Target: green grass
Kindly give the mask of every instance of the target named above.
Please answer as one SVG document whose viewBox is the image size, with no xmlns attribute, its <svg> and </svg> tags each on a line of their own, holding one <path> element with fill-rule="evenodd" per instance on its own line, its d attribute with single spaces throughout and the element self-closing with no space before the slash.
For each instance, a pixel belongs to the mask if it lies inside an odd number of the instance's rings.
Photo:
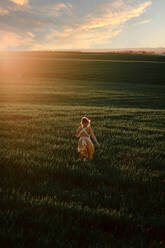
<svg viewBox="0 0 165 248">
<path fill-rule="evenodd" d="M 0 104 L 0 240 L 4 247 L 68 247 L 79 247 L 146 248 L 165 247 L 164 235 L 165 231 L 165 141 L 164 137 L 165 115 L 165 58 L 158 56 L 68 53 L 20 53 L 16 54 L 1 55 Z M 75 131 L 79 125 L 81 117 L 87 115 L 91 120 L 92 127 L 101 145 L 101 150 L 96 149 L 93 160 L 84 163 L 78 159 Z"/>
</svg>

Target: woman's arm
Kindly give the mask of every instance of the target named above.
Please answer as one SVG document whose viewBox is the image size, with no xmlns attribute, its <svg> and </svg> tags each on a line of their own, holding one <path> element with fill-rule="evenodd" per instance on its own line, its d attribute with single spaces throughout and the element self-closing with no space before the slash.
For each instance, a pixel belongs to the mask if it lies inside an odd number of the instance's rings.
<svg viewBox="0 0 165 248">
<path fill-rule="evenodd" d="M 80 137 L 80 133 L 79 132 L 80 128 L 78 128 L 75 135 L 78 139 Z"/>
<path fill-rule="evenodd" d="M 95 136 L 93 132 L 91 136 L 94 141 L 99 148 L 100 146 L 100 145 L 98 141 L 97 140 L 96 136 Z"/>
</svg>

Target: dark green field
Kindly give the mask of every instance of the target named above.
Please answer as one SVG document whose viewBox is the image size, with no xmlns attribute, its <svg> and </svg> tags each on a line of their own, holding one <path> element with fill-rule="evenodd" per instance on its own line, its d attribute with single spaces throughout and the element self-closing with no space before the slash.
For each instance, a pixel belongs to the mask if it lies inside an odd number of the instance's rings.
<svg viewBox="0 0 165 248">
<path fill-rule="evenodd" d="M 0 53 L 0 243 L 1 247 L 18 248 L 30 247 L 41 248 L 52 247 L 77 248 L 150 248 L 165 247 L 165 57 L 145 55 L 74 53 L 32 52 L 20 53 Z M 78 141 L 75 137 L 75 132 L 80 122 L 80 118 L 85 115 L 91 119 L 91 125 L 101 145 L 101 149 L 96 149 L 93 161 L 83 162 L 78 159 L 77 146 Z"/>
</svg>

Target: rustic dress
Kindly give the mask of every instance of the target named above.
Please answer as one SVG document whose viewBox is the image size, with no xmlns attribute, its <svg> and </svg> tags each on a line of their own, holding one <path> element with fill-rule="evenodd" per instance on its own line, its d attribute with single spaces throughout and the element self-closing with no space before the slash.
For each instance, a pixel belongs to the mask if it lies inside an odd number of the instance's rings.
<svg viewBox="0 0 165 248">
<path fill-rule="evenodd" d="M 76 134 L 79 134 L 80 136 L 78 144 L 78 152 L 79 152 L 81 157 L 86 158 L 87 158 L 91 159 L 93 155 L 94 151 L 94 146 L 90 138 L 90 137 L 93 133 L 92 129 L 93 128 L 89 127 L 84 128 L 80 126 L 77 130 Z"/>
</svg>

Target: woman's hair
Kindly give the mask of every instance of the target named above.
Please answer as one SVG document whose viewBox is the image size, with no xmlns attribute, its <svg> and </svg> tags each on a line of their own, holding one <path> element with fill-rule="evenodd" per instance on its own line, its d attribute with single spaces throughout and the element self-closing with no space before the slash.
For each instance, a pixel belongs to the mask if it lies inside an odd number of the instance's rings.
<svg viewBox="0 0 165 248">
<path fill-rule="evenodd" d="M 81 120 L 81 124 L 80 122 L 81 126 L 85 126 L 84 125 L 88 127 L 90 126 L 90 121 L 87 117 L 83 117 Z"/>
</svg>

